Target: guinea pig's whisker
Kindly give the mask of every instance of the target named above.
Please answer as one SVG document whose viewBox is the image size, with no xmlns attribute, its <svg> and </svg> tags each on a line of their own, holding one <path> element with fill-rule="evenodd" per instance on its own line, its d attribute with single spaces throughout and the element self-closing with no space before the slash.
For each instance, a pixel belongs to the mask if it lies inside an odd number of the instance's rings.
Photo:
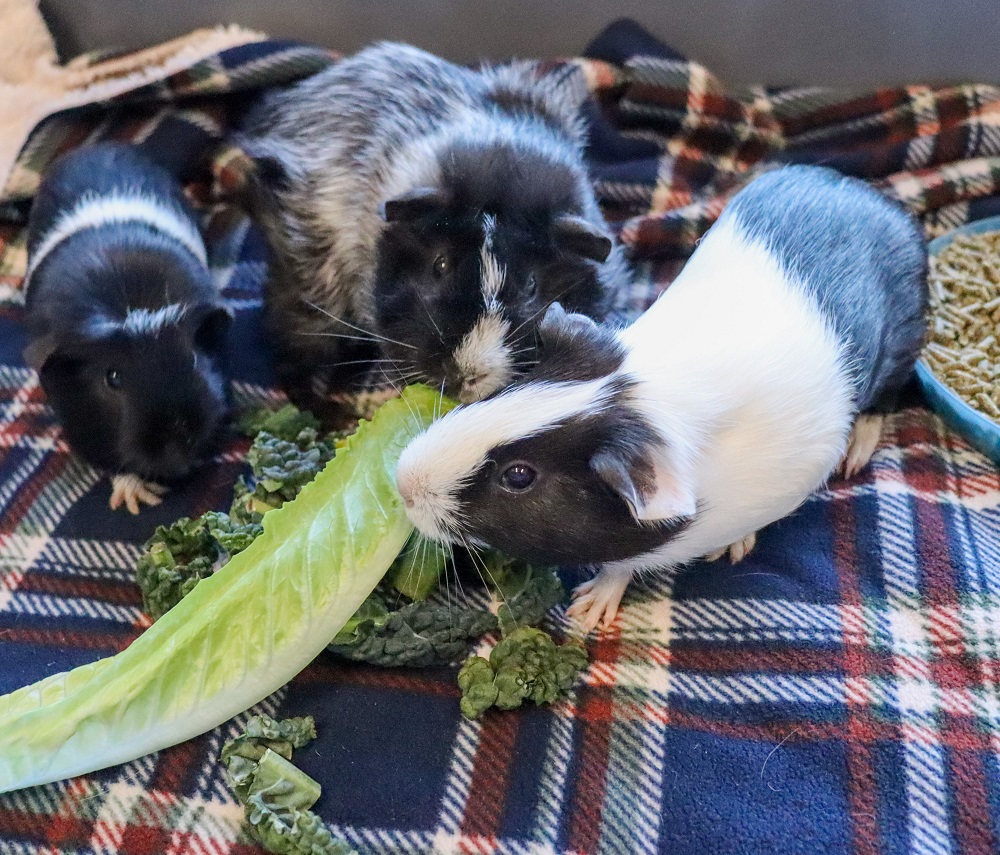
<svg viewBox="0 0 1000 855">
<path fill-rule="evenodd" d="M 418 290 L 417 293 L 418 298 L 440 341 L 444 346 L 445 342 L 443 335 L 432 314 L 422 294 Z"/>
<path fill-rule="evenodd" d="M 461 594 L 462 600 L 465 604 L 469 604 L 470 599 L 462 584 L 455 560 L 453 545 L 449 542 L 440 544 L 440 547 L 446 552 L 446 557 L 443 571 L 446 575 L 450 570 L 454 571 L 454 575 L 457 589 Z"/>
<path fill-rule="evenodd" d="M 334 315 L 327 310 L 309 301 L 305 301 L 307 305 L 331 319 L 355 331 L 370 337 L 373 340 L 378 340 L 416 350 L 415 346 L 395 340 L 366 329 L 362 328 Z"/>
<path fill-rule="evenodd" d="M 492 589 L 500 598 L 502 604 L 508 606 L 508 610 L 511 611 L 506 598 L 489 569 L 485 559 L 473 548 L 469 544 L 465 536 L 461 531 L 456 529 L 455 533 L 470 556 L 472 563 L 483 582 L 484 586 Z"/>
<path fill-rule="evenodd" d="M 320 365 L 319 368 L 329 368 L 354 365 L 367 364 L 375 365 L 377 363 L 392 362 L 388 359 L 357 359 L 359 360 L 341 361 Z"/>
<path fill-rule="evenodd" d="M 448 574 L 445 571 L 444 576 L 446 598 L 446 602 L 450 612 L 452 608 L 452 604 L 451 587 Z M 428 541 L 424 541 L 425 546 L 427 545 Z"/>
<path fill-rule="evenodd" d="M 319 337 L 331 337 L 371 343 L 377 343 L 376 339 L 370 337 L 358 336 L 326 332 L 306 332 L 300 331 L 295 333 L 300 336 Z"/>
<path fill-rule="evenodd" d="M 413 577 L 417 564 L 417 549 L 410 549 L 410 561 L 405 580 L 407 587 Z M 423 563 L 425 543 L 421 537 L 419 545 L 420 549 L 420 563 Z"/>
</svg>

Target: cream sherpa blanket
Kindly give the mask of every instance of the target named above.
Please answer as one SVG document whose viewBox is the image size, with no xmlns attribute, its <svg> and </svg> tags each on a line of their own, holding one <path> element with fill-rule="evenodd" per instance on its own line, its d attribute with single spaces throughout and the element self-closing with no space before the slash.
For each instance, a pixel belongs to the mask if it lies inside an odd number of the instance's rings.
<svg viewBox="0 0 1000 855">
<path fill-rule="evenodd" d="M 227 48 L 263 39 L 263 35 L 235 26 L 201 29 L 154 47 L 104 61 L 91 62 L 86 55 L 65 65 L 59 64 L 52 38 L 39 11 L 37 0 L 0 0 L 0 166 L 0 188 L 31 192 L 39 177 L 33 173 L 18 174 L 14 163 L 31 132 L 41 120 L 59 111 L 108 99 L 141 86 L 161 80 Z"/>
</svg>

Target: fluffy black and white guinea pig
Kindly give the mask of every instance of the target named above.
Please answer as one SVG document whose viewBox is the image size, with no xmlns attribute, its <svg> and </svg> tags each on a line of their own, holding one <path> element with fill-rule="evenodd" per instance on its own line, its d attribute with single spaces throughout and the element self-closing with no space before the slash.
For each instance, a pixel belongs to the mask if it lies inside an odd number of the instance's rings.
<svg viewBox="0 0 1000 855">
<path fill-rule="evenodd" d="M 594 317 L 603 317 L 613 290 L 628 276 L 622 254 L 600 213 L 583 160 L 585 129 L 580 109 L 587 89 L 577 69 L 539 76 L 527 62 L 471 71 L 406 45 L 383 42 L 283 91 L 270 94 L 248 115 L 237 141 L 256 163 L 245 201 L 273 249 L 267 301 L 270 333 L 277 347 L 280 378 L 293 397 L 349 388 L 359 372 L 380 367 L 390 380 L 423 380 L 466 402 L 480 399 L 509 383 L 519 368 L 534 361 L 537 322 L 552 301 Z"/>
<path fill-rule="evenodd" d="M 599 566 L 597 577 L 576 589 L 571 610 L 589 628 L 612 620 L 632 576 L 726 553 L 737 561 L 753 547 L 758 529 L 792 512 L 839 467 L 849 477 L 867 463 L 877 445 L 885 413 L 893 408 L 925 339 L 926 249 L 920 232 L 910 216 L 863 183 L 822 167 L 790 167 L 764 174 L 736 194 L 669 289 L 632 325 L 616 331 L 552 306 L 541 325 L 541 360 L 529 376 L 488 400 L 455 409 L 411 442 L 398 462 L 397 483 L 412 522 L 430 537 L 487 544 L 530 561 Z"/>
<path fill-rule="evenodd" d="M 215 290 L 207 267 L 205 246 L 194 214 L 175 179 L 132 145 L 105 143 L 75 150 L 59 158 L 45 175 L 29 217 L 26 304 L 30 342 L 24 351 L 59 419 L 68 444 L 89 463 L 112 474 L 112 509 L 124 503 L 135 514 L 141 503 L 157 504 L 166 487 L 155 482 L 182 477 L 210 451 L 228 412 L 228 386 L 223 375 L 224 344 L 232 315 Z"/>
</svg>

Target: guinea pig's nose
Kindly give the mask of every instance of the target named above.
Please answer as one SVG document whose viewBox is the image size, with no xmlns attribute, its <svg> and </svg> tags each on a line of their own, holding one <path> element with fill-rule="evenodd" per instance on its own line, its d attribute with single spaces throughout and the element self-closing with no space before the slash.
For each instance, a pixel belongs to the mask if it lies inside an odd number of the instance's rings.
<svg viewBox="0 0 1000 855">
<path fill-rule="evenodd" d="M 397 470 L 396 477 L 396 484 L 397 490 L 403 500 L 404 504 L 407 508 L 413 508 L 414 501 L 410 487 L 409 479 L 405 476 L 404 472 Z"/>
</svg>

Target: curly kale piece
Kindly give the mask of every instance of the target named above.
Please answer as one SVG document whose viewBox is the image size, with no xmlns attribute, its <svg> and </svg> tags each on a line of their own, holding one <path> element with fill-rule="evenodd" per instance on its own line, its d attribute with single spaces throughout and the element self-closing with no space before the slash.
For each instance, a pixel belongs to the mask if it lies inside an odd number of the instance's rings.
<svg viewBox="0 0 1000 855">
<path fill-rule="evenodd" d="M 522 560 L 508 557 L 494 550 L 486 550 L 482 554 L 489 581 L 496 597 L 500 600 L 497 616 L 502 633 L 506 635 L 520 626 L 535 626 L 541 623 L 549 609 L 565 599 L 565 590 L 554 568 L 532 565 Z"/>
<path fill-rule="evenodd" d="M 247 548 L 250 544 L 263 530 L 259 523 L 240 523 L 234 520 L 226 513 L 211 511 L 204 514 L 201 518 L 211 535 L 226 553 L 227 557 L 231 557 Z"/>
<path fill-rule="evenodd" d="M 384 666 L 411 666 L 418 667 L 452 662 L 464 655 L 473 641 L 497 627 L 493 614 L 481 609 L 457 606 L 449 606 L 429 601 L 409 603 L 394 611 L 390 611 L 384 594 L 376 590 L 326 649 L 348 659 Z"/>
<path fill-rule="evenodd" d="M 284 440 L 293 441 L 307 428 L 317 432 L 321 429 L 321 421 L 308 411 L 300 410 L 290 403 L 275 411 L 263 408 L 246 412 L 239 418 L 239 427 L 246 436 L 253 438 L 263 432 Z"/>
<path fill-rule="evenodd" d="M 231 785 L 239 801 L 244 805 L 253 835 L 268 849 L 278 855 L 357 855 L 347 844 L 332 837 L 319 818 L 310 811 L 322 793 L 319 784 L 291 763 L 293 749 L 303 747 L 317 735 L 312 717 L 296 718 L 277 721 L 267 716 L 251 717 L 245 733 L 223 745 L 221 757 Z"/>
<path fill-rule="evenodd" d="M 168 526 L 159 526 L 144 546 L 144 552 L 137 561 L 136 576 L 143 598 L 144 610 L 156 621 L 185 596 L 203 579 L 209 576 L 233 555 L 244 549 L 262 530 L 259 524 L 238 524 L 224 513 L 210 512 L 197 519 L 183 518 Z"/>
<path fill-rule="evenodd" d="M 337 439 L 321 439 L 313 427 L 305 427 L 291 440 L 263 432 L 257 435 L 246 457 L 253 473 L 249 482 L 243 476 L 237 481 L 230 515 L 240 523 L 258 523 L 264 513 L 294 498 L 305 484 L 313 480 L 335 454 Z"/>
<path fill-rule="evenodd" d="M 587 664 L 587 653 L 581 645 L 571 642 L 558 646 L 545 631 L 530 627 L 519 627 L 501 640 L 493 649 L 488 660 L 477 655 L 469 658 L 458 673 L 458 683 L 463 693 L 460 704 L 463 715 L 472 720 L 493 706 L 506 710 L 517 708 L 527 699 L 539 704 L 554 702 L 569 691 Z"/>
<path fill-rule="evenodd" d="M 146 544 L 136 566 L 137 582 L 142 593 L 144 610 L 156 621 L 193 589 L 200 580 L 211 575 L 220 556 L 219 548 L 203 519 L 183 518 L 168 526 L 158 526 Z"/>
<path fill-rule="evenodd" d="M 491 551 L 482 553 L 484 572 L 501 604 L 496 617 L 486 610 L 469 606 L 444 605 L 439 602 L 412 602 L 395 609 L 389 608 L 394 594 L 387 589 L 374 592 L 328 647 L 331 652 L 349 659 L 382 666 L 423 666 L 453 662 L 465 655 L 472 643 L 485 634 L 499 629 L 506 635 L 520 626 L 540 623 L 549 609 L 564 598 L 564 588 L 552 569 L 535 567 Z M 424 553 L 424 568 L 407 575 L 414 559 L 407 557 L 410 550 L 420 550 L 419 541 L 412 541 L 386 576 L 387 584 L 407 597 L 424 596 L 443 570 L 444 556 L 440 554 L 432 559 Z"/>
</svg>

